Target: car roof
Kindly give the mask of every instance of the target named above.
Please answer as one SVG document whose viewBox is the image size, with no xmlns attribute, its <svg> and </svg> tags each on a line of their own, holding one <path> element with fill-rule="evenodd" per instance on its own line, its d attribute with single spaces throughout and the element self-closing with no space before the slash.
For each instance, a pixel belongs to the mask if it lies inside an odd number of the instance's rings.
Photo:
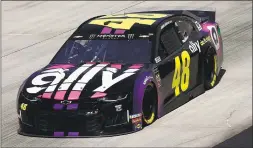
<svg viewBox="0 0 253 148">
<path fill-rule="evenodd" d="M 175 16 L 182 16 L 182 15 L 190 17 L 199 22 L 202 20 L 200 16 L 205 16 L 209 13 L 213 13 L 213 12 L 193 10 L 162 10 L 158 11 L 147 11 L 127 13 L 123 14 L 107 15 L 103 15 L 94 17 L 86 21 L 79 26 L 77 30 L 73 33 L 71 37 L 79 36 L 86 37 L 93 35 L 109 34 L 112 35 L 125 34 L 123 35 L 130 34 L 135 34 L 140 37 L 143 35 L 150 35 L 155 34 L 158 25 L 164 20 L 170 17 Z"/>
<path fill-rule="evenodd" d="M 156 27 L 160 22 L 169 17 L 173 15 L 164 13 L 155 12 L 157 13 L 148 12 L 142 13 L 144 12 L 140 12 L 136 13 L 131 13 L 112 15 L 105 15 L 96 17 L 89 20 L 85 22 L 79 27 L 77 32 L 81 33 L 82 34 L 86 33 L 87 34 L 105 34 L 103 33 L 112 34 L 122 33 L 127 34 L 147 34 L 152 33 L 155 31 Z"/>
</svg>

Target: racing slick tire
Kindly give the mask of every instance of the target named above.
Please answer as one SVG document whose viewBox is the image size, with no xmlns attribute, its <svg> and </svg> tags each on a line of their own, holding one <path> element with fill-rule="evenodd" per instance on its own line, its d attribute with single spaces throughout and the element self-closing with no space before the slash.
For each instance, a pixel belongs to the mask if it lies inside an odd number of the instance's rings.
<svg viewBox="0 0 253 148">
<path fill-rule="evenodd" d="M 205 54 L 204 59 L 204 86 L 206 90 L 212 89 L 215 85 L 217 81 L 216 82 L 217 78 L 217 55 L 214 49 L 213 48 L 209 48 Z"/>
<path fill-rule="evenodd" d="M 156 89 L 153 83 L 149 83 L 146 88 L 144 93 L 142 109 L 142 115 L 143 125 L 146 126 L 152 124 L 157 118 L 157 94 Z"/>
</svg>

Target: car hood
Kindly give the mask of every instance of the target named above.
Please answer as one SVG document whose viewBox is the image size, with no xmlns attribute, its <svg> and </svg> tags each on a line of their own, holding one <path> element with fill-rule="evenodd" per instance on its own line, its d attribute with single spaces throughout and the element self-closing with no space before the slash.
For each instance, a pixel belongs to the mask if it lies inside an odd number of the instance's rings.
<svg viewBox="0 0 253 148">
<path fill-rule="evenodd" d="M 39 70 L 30 76 L 26 81 L 23 88 L 23 94 L 33 97 L 37 97 L 41 98 L 59 100 L 76 100 L 88 98 L 95 98 L 102 97 L 109 94 L 116 94 L 120 93 L 131 92 L 133 88 L 134 83 L 137 76 L 142 71 L 148 68 L 149 64 L 125 64 L 103 63 L 88 63 L 77 66 L 69 64 L 51 64 Z"/>
</svg>

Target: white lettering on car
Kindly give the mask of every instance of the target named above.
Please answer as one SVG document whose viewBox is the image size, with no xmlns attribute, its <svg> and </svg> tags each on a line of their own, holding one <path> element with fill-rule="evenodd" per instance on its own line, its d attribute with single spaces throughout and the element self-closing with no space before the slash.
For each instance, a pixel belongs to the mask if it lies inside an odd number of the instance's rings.
<svg viewBox="0 0 253 148">
<path fill-rule="evenodd" d="M 85 86 L 98 72 L 106 66 L 109 64 L 99 64 L 97 65 L 90 70 L 84 75 L 83 76 L 75 85 L 73 88 L 73 90 L 79 90 L 79 91 L 83 90 Z"/>
<path fill-rule="evenodd" d="M 45 89 L 46 89 L 46 92 L 50 92 L 54 90 L 56 86 L 56 84 L 58 84 L 65 76 L 64 70 L 62 69 L 50 69 L 52 70 L 47 70 L 42 72 L 42 74 L 38 75 L 32 80 L 32 84 L 36 86 L 28 88 L 27 87 L 27 92 L 33 94 L 37 93 L 42 90 Z M 53 81 L 46 81 L 42 79 L 47 77 L 55 77 Z M 48 87 L 38 87 L 46 84 L 49 84 L 50 82 L 50 86 Z"/>
<path fill-rule="evenodd" d="M 194 42 L 190 41 L 189 42 L 189 48 L 192 53 L 196 52 L 198 49 L 200 53 L 201 51 L 201 50 L 200 46 L 199 41 Z"/>
<path fill-rule="evenodd" d="M 127 69 L 129 70 L 124 71 L 124 73 L 117 77 L 113 79 L 112 80 L 113 73 L 109 71 L 103 71 L 102 80 L 102 85 L 95 89 L 94 92 L 103 92 L 105 91 L 113 85 L 122 80 L 136 73 L 135 72 L 136 71 L 140 69 L 134 69 L 134 72 L 130 72 L 127 72 L 131 69 Z"/>
<path fill-rule="evenodd" d="M 78 82 L 74 85 L 73 90 L 72 88 L 70 95 L 73 100 L 78 99 L 79 96 L 81 92 L 89 81 L 100 71 L 104 68 L 106 69 L 102 72 L 102 85 L 93 91 L 96 92 L 103 92 L 113 85 L 122 80 L 134 74 L 138 71 L 141 66 L 137 65 L 132 65 L 119 76 L 113 79 L 113 74 L 117 72 L 119 70 L 116 68 L 110 67 L 106 67 L 109 63 L 107 64 L 99 64 L 90 69 L 87 73 L 86 72 Z M 27 92 L 33 94 L 37 93 L 42 90 L 46 89 L 44 93 L 44 97 L 49 98 L 52 96 L 52 92 L 56 89 L 57 85 L 64 79 L 65 75 L 64 71 L 68 70 L 69 69 L 65 69 L 57 68 L 58 69 L 53 69 L 47 70 L 42 72 L 42 74 L 36 76 L 32 81 L 33 87 L 27 88 Z M 76 81 L 81 74 L 93 65 L 94 64 L 84 64 L 73 72 L 60 86 L 57 91 L 55 97 L 56 100 L 63 100 L 64 97 L 71 84 Z M 48 81 L 42 80 L 47 77 L 54 77 L 54 79 L 50 81 Z M 49 84 L 49 86 L 41 86 L 48 84 Z M 74 97 L 71 94 L 75 94 Z M 77 93 L 78 91 L 78 95 L 76 95 Z"/>
<path fill-rule="evenodd" d="M 161 28 L 162 29 L 171 23 L 173 22 L 171 20 L 167 22 L 162 25 Z"/>
<path fill-rule="evenodd" d="M 198 30 L 201 31 L 202 29 L 201 25 L 196 21 L 195 20 L 195 24 Z"/>
<path fill-rule="evenodd" d="M 144 80 L 143 84 L 146 85 L 147 81 L 153 78 L 152 76 L 146 76 Z"/>
<path fill-rule="evenodd" d="M 61 85 L 58 90 L 67 90 L 74 81 L 86 70 L 93 65 L 91 64 L 85 64 L 83 65 L 74 71 Z"/>
</svg>

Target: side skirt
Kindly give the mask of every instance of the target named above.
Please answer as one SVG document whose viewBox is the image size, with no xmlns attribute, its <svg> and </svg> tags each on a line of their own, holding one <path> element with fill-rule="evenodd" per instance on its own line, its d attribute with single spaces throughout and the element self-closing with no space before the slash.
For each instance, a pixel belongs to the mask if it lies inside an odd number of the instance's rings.
<svg viewBox="0 0 253 148">
<path fill-rule="evenodd" d="M 204 93 L 205 91 L 204 86 L 205 85 L 201 84 L 199 85 L 187 93 L 183 93 L 179 96 L 178 97 L 174 97 L 168 101 L 168 102 L 164 104 L 164 115 L 174 110 L 188 102 L 192 99 Z"/>
</svg>

